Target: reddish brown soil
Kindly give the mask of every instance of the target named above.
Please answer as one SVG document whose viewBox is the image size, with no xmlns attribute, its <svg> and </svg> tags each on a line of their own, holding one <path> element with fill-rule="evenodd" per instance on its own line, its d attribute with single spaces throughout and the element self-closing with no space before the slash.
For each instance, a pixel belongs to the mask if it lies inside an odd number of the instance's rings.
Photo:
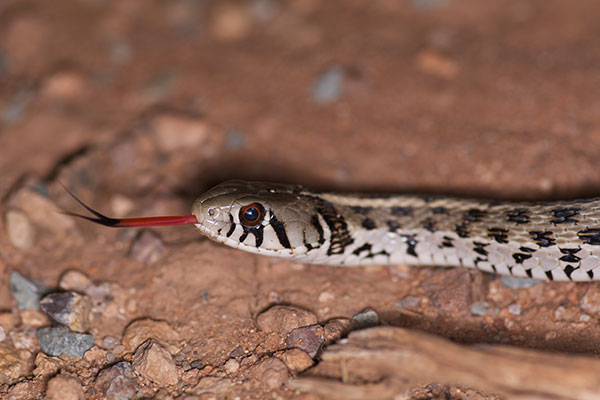
<svg viewBox="0 0 600 400">
<path fill-rule="evenodd" d="M 42 2 L 7 0 L 0 2 L 0 212 L 18 208 L 30 218 L 35 234 L 33 245 L 21 250 L 10 243 L 4 218 L 0 219 L 0 311 L 16 315 L 15 331 L 24 326 L 7 283 L 11 270 L 55 288 L 64 271 L 79 270 L 97 282 L 115 283 L 123 310 L 95 319 L 91 329 L 99 348 L 108 334 L 119 339 L 128 323 L 143 316 L 166 321 L 178 331 L 182 349 L 175 357 L 181 384 L 166 388 L 140 379 L 141 395 L 160 398 L 208 395 L 200 378 L 209 377 L 229 382 L 215 397 L 314 398 L 285 387 L 273 388 L 252 373 L 256 364 L 285 347 L 282 337 L 257 330 L 256 316 L 274 303 L 291 304 L 313 311 L 321 323 L 335 317 L 350 317 L 368 306 L 378 312 L 385 324 L 414 327 L 464 342 L 505 343 L 542 349 L 596 354 L 598 350 L 600 308 L 587 304 L 596 291 L 596 284 L 546 283 L 517 291 L 482 273 L 459 270 L 418 269 L 402 266 L 341 269 L 304 265 L 242 253 L 202 239 L 191 227 L 152 228 L 162 239 L 165 250 L 146 260 L 130 251 L 138 231 L 117 231 L 72 219 L 32 201 L 20 205 L 17 194 L 32 186 L 48 195 L 46 200 L 63 209 L 80 210 L 59 185 L 59 181 L 106 214 L 132 216 L 188 213 L 193 198 L 214 183 L 231 178 L 293 182 L 320 189 L 418 191 L 504 198 L 549 199 L 599 195 L 600 191 L 600 45 L 600 10 L 594 1 L 354 1 L 135 1 L 67 0 Z M 41 397 L 48 377 L 33 376 L 31 367 L 39 348 L 33 346 L 18 351 L 29 367 L 18 380 L 0 386 L 0 397 L 18 398 L 15 383 L 28 396 Z M 317 78 L 334 65 L 345 70 L 342 95 L 328 104 L 316 103 L 312 91 Z M 81 362 L 74 360 L 63 365 L 62 372 L 76 378 L 91 399 L 103 396 Z M 492 308 L 484 317 L 471 315 L 471 303 L 486 300 Z M 397 303 L 410 295 L 420 299 L 409 311 Z M 241 367 L 233 373 L 223 367 L 230 358 L 239 359 Z M 206 367 L 192 371 L 190 364 L 197 359 Z M 99 370 L 110 362 L 98 361 Z M 7 328 L 7 345 L 13 344 Z"/>
</svg>

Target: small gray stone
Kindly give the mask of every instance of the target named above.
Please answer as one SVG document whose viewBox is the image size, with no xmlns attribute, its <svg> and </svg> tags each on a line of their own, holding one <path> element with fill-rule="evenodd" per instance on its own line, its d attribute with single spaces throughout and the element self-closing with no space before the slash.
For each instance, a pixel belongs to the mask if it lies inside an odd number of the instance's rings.
<svg viewBox="0 0 600 400">
<path fill-rule="evenodd" d="M 318 76 L 313 86 L 312 95 L 314 101 L 319 104 L 329 104 L 339 99 L 343 91 L 343 83 L 345 75 L 345 72 L 343 68 L 339 66 L 332 66 Z"/>
<path fill-rule="evenodd" d="M 17 302 L 17 306 L 19 310 L 39 310 L 39 303 L 42 295 L 48 291 L 46 287 L 40 283 L 26 278 L 14 270 L 10 276 L 10 288 L 13 296 Z"/>
<path fill-rule="evenodd" d="M 504 275 L 500 277 L 501 282 L 508 288 L 513 289 L 519 289 L 528 288 L 537 284 L 541 282 L 541 281 L 533 279 L 517 277 L 513 276 Z"/>
<path fill-rule="evenodd" d="M 106 399 L 111 400 L 128 400 L 134 397 L 139 390 L 139 386 L 137 382 L 135 373 L 130 363 L 125 361 L 123 361 L 101 371 L 98 376 L 96 383 L 100 388 Z"/>
<path fill-rule="evenodd" d="M 64 327 L 46 327 L 38 330 L 37 335 L 42 351 L 49 356 L 58 356 L 66 354 L 72 357 L 83 357 L 86 351 L 90 349 L 94 343 L 94 339 L 92 335 L 73 332 Z"/>
<path fill-rule="evenodd" d="M 482 316 L 486 314 L 490 309 L 491 308 L 488 302 L 486 301 L 480 301 L 473 303 L 471 306 L 471 311 L 472 315 L 478 316 Z"/>
<path fill-rule="evenodd" d="M 286 340 L 286 346 L 288 349 L 297 348 L 302 350 L 307 353 L 310 357 L 314 358 L 318 353 L 324 342 L 324 331 L 322 326 L 318 325 L 312 325 L 298 328 L 293 330 L 288 336 Z"/>
<path fill-rule="evenodd" d="M 352 319 L 356 325 L 356 328 L 363 328 L 380 325 L 380 319 L 377 313 L 373 309 L 367 308 L 359 313 L 353 316 Z"/>
</svg>

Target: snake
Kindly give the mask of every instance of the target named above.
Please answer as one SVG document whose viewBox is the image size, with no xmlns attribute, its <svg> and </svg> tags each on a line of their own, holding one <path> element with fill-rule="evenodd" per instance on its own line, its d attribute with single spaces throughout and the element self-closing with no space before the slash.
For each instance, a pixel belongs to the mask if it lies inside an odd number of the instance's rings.
<svg viewBox="0 0 600 400">
<path fill-rule="evenodd" d="M 120 227 L 192 224 L 204 235 L 215 241 L 231 247 L 257 254 L 288 259 L 301 263 L 344 266 L 408 264 L 418 266 L 457 267 L 473 268 L 494 274 L 554 281 L 585 281 L 600 280 L 600 198 L 547 202 L 515 202 L 426 195 L 350 193 L 312 191 L 298 185 L 232 180 L 219 184 L 202 194 L 193 202 L 191 215 L 174 217 L 114 218 L 106 217 L 77 200 L 97 218 L 72 214 L 107 226 Z"/>
</svg>

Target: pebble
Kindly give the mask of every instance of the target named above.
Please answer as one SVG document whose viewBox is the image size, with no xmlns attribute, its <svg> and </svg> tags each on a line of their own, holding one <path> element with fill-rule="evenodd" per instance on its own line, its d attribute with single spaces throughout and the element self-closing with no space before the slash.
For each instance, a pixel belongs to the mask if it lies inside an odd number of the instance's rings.
<svg viewBox="0 0 600 400">
<path fill-rule="evenodd" d="M 373 309 L 367 308 L 352 317 L 352 319 L 355 323 L 355 327 L 359 329 L 369 327 L 376 326 L 380 324 L 380 319 L 377 313 Z"/>
<path fill-rule="evenodd" d="M 74 71 L 68 70 L 63 70 L 55 73 L 44 81 L 41 88 L 40 93 L 42 96 L 52 100 L 73 100 L 83 94 L 86 86 L 84 77 L 80 74 Z"/>
<path fill-rule="evenodd" d="M 512 289 L 519 289 L 528 288 L 533 286 L 541 282 L 541 281 L 533 279 L 528 278 L 524 278 L 506 275 L 501 275 L 500 280 L 504 285 L 506 287 Z"/>
<path fill-rule="evenodd" d="M 418 53 L 416 59 L 416 64 L 419 69 L 424 72 L 441 78 L 448 79 L 455 78 L 459 71 L 458 65 L 454 60 L 435 50 L 427 49 Z"/>
<path fill-rule="evenodd" d="M 585 311 L 592 314 L 600 314 L 600 287 L 597 285 L 590 285 L 584 295 L 580 301 L 580 307 Z"/>
<path fill-rule="evenodd" d="M 57 235 L 62 235 L 74 229 L 75 227 L 75 218 L 61 213 L 59 209 L 53 201 L 39 192 L 28 187 L 25 187 L 18 190 L 11 198 L 11 203 L 16 204 L 28 217 L 36 225 L 44 229 Z"/>
<path fill-rule="evenodd" d="M 85 394 L 82 385 L 77 379 L 70 377 L 58 375 L 48 381 L 45 400 L 85 400 Z"/>
<path fill-rule="evenodd" d="M 169 352 L 162 347 L 155 339 L 149 339 L 139 346 L 132 358 L 132 364 L 135 371 L 142 376 L 161 386 L 174 385 L 178 383 L 178 375 L 176 365 Z"/>
<path fill-rule="evenodd" d="M 42 351 L 46 354 L 52 356 L 60 356 L 63 354 L 78 358 L 84 356 L 85 352 L 93 346 L 94 340 L 92 335 L 73 332 L 64 327 L 49 327 L 39 329 L 37 333 L 38 338 Z"/>
<path fill-rule="evenodd" d="M 244 2 L 218 2 L 214 8 L 210 20 L 210 29 L 212 34 L 218 39 L 224 41 L 236 41 L 245 37 L 249 32 L 251 28 L 252 22 L 250 14 L 244 5 Z"/>
<path fill-rule="evenodd" d="M 491 307 L 489 303 L 486 301 L 480 301 L 473 303 L 471 306 L 471 314 L 477 316 L 484 316 L 489 311 Z"/>
<path fill-rule="evenodd" d="M 134 397 L 139 390 L 139 386 L 137 382 L 135 373 L 130 363 L 125 361 L 122 361 L 118 363 L 102 370 L 98 375 L 96 382 L 104 396 L 107 400 L 128 400 Z"/>
<path fill-rule="evenodd" d="M 238 371 L 240 367 L 240 363 L 236 360 L 234 359 L 230 359 L 225 363 L 224 367 L 225 371 L 229 374 L 232 374 Z"/>
<path fill-rule="evenodd" d="M 24 277 L 16 271 L 13 271 L 10 276 L 10 288 L 13 296 L 17 302 L 17 306 L 19 310 L 38 310 L 40 300 L 43 294 L 46 293 L 48 289 L 42 284 Z"/>
<path fill-rule="evenodd" d="M 565 321 L 575 321 L 579 317 L 580 311 L 578 307 L 568 306 L 558 306 L 554 312 L 555 319 Z"/>
<path fill-rule="evenodd" d="M 75 291 L 85 293 L 87 293 L 88 289 L 94 284 L 89 277 L 85 274 L 79 271 L 75 270 L 69 270 L 62 275 L 59 282 L 58 287 L 63 290 L 68 291 Z"/>
<path fill-rule="evenodd" d="M 133 352 L 143 343 L 150 339 L 154 339 L 172 354 L 176 354 L 180 349 L 177 343 L 179 339 L 179 335 L 176 330 L 169 325 L 166 321 L 159 321 L 147 318 L 134 321 L 126 328 L 121 341 L 127 352 Z"/>
<path fill-rule="evenodd" d="M 4 328 L 1 324 L 0 327 L 0 342 L 4 341 L 6 338 L 6 333 Z"/>
<path fill-rule="evenodd" d="M 419 307 L 421 301 L 420 297 L 414 296 L 407 296 L 396 302 L 396 304 L 400 307 L 407 309 L 415 309 Z"/>
<path fill-rule="evenodd" d="M 155 140 L 161 151 L 168 153 L 198 148 L 204 144 L 208 137 L 208 128 L 206 123 L 201 119 L 183 115 L 173 114 L 162 114 L 153 118 L 150 124 Z"/>
<path fill-rule="evenodd" d="M 14 350 L 5 343 L 0 343 L 0 384 L 12 383 L 21 376 L 21 373 L 24 372 L 25 366 L 24 362 Z"/>
<path fill-rule="evenodd" d="M 151 230 L 145 230 L 147 229 L 141 231 L 139 235 L 134 240 L 128 255 L 132 258 L 140 262 L 147 263 L 153 263 L 157 261 L 162 253 L 165 251 L 165 245 L 159 234 Z"/>
<path fill-rule="evenodd" d="M 508 308 L 507 308 L 510 313 L 514 315 L 520 315 L 521 313 L 521 304 L 516 303 L 509 305 Z"/>
<path fill-rule="evenodd" d="M 276 389 L 282 386 L 289 378 L 289 372 L 284 362 L 277 358 L 271 357 L 263 360 L 252 369 L 253 375 L 264 385 L 271 389 Z"/>
<path fill-rule="evenodd" d="M 33 371 L 33 376 L 48 376 L 55 375 L 58 371 L 64 365 L 63 361 L 58 358 L 54 357 L 50 357 L 45 354 L 41 352 L 38 352 L 35 359 L 34 363 L 35 367 Z"/>
<path fill-rule="evenodd" d="M 106 349 L 111 350 L 115 348 L 120 342 L 121 341 L 117 338 L 113 336 L 105 336 L 102 340 L 102 347 Z"/>
<path fill-rule="evenodd" d="M 35 230 L 27 215 L 21 211 L 16 209 L 9 209 L 5 214 L 5 220 L 7 236 L 11 244 L 15 247 L 21 250 L 27 250 L 33 247 L 35 240 Z"/>
<path fill-rule="evenodd" d="M 353 324 L 352 320 L 345 318 L 337 318 L 329 321 L 325 324 L 324 329 L 324 339 L 327 344 L 335 342 L 342 338 L 345 335 L 352 329 Z"/>
<path fill-rule="evenodd" d="M 317 323 L 317 318 L 315 314 L 307 310 L 294 306 L 275 305 L 259 315 L 257 318 L 257 324 L 260 330 L 267 332 L 277 332 L 281 334 L 286 335 L 293 330 L 300 327 L 313 325 Z"/>
<path fill-rule="evenodd" d="M 30 351 L 39 350 L 39 344 L 36 335 L 36 330 L 32 328 L 25 328 L 21 327 L 10 332 L 9 336 L 12 342 L 13 348 L 20 350 L 26 350 Z"/>
<path fill-rule="evenodd" d="M 280 356 L 281 360 L 284 362 L 288 369 L 294 373 L 298 373 L 303 371 L 311 367 L 314 363 L 312 357 L 305 352 L 297 348 L 284 351 Z"/>
<path fill-rule="evenodd" d="M 53 320 L 58 323 L 67 326 L 73 331 L 82 333 L 88 331 L 89 327 L 89 316 L 91 305 L 88 297 L 73 291 L 67 292 L 56 292 L 48 294 L 41 300 L 40 305 L 41 309 Z"/>
<path fill-rule="evenodd" d="M 345 76 L 345 70 L 340 66 L 336 65 L 328 68 L 317 77 L 312 89 L 312 95 L 313 99 L 316 103 L 324 105 L 337 101 L 341 96 L 343 92 L 343 84 Z"/>
<path fill-rule="evenodd" d="M 288 336 L 286 340 L 286 347 L 291 349 L 296 348 L 300 349 L 307 353 L 309 356 L 314 358 L 318 353 L 324 342 L 324 331 L 322 326 L 318 325 L 311 325 L 294 329 Z"/>
</svg>

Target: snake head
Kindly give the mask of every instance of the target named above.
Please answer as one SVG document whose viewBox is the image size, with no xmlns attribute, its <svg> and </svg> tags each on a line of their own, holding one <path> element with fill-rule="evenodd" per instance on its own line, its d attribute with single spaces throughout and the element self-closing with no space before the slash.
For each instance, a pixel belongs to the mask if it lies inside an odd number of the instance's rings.
<svg viewBox="0 0 600 400">
<path fill-rule="evenodd" d="M 216 241 L 233 247 L 256 253 L 281 257 L 293 257 L 317 248 L 324 240 L 324 234 L 320 224 L 315 225 L 310 210 L 306 205 L 302 189 L 298 186 L 257 182 L 227 181 L 216 186 L 199 197 L 193 204 L 192 211 L 198 221 L 195 225 L 201 232 Z"/>
</svg>

